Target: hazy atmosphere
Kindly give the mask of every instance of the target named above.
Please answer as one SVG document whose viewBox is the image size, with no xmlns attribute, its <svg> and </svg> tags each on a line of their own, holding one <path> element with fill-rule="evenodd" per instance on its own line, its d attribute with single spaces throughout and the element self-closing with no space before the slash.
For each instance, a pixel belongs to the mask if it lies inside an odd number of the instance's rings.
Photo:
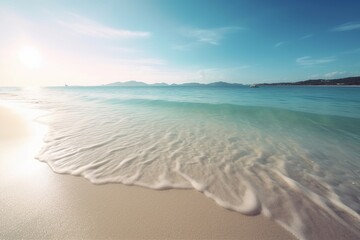
<svg viewBox="0 0 360 240">
<path fill-rule="evenodd" d="M 0 2 L 0 86 L 11 86 L 99 85 L 117 81 L 137 80 L 149 83 L 160 82 L 170 83 L 223 81 L 241 83 L 252 83 L 307 80 L 323 78 L 327 79 L 360 75 L 360 21 L 359 14 L 360 2 L 356 0 L 338 1 L 287 1 L 283 0 L 267 1 L 254 0 L 232 1 L 167 1 L 163 0 L 143 1 L 134 0 L 106 1 L 5 1 Z"/>
</svg>

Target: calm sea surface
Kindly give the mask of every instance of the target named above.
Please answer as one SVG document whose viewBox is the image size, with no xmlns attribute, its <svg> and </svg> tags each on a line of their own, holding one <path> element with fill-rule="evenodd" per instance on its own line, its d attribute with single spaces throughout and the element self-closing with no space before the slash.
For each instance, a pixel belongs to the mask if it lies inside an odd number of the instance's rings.
<svg viewBox="0 0 360 240">
<path fill-rule="evenodd" d="M 48 125 L 49 129 L 43 148 L 36 158 L 49 164 L 55 172 L 80 175 L 95 183 L 116 182 L 147 187 L 155 189 L 188 188 L 200 191 L 223 207 L 249 215 L 263 214 L 275 220 L 300 238 L 313 239 L 332 239 L 337 235 L 352 240 L 360 237 L 360 87 L 250 87 L 229 88 L 213 87 L 66 87 L 33 89 L 11 88 L 0 88 L 0 100 L 16 102 L 48 112 L 36 120 Z"/>
</svg>

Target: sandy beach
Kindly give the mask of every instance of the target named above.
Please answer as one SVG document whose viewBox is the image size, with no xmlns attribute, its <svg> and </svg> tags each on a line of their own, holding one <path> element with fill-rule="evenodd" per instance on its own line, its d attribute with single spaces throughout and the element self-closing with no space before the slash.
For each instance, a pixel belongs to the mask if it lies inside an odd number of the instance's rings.
<svg viewBox="0 0 360 240">
<path fill-rule="evenodd" d="M 42 138 L 46 130 L 44 126 L 30 121 L 29 117 L 24 117 L 24 113 L 5 107 L 0 107 L 0 168 L 1 173 L 0 188 L 1 192 L 0 199 L 1 208 L 0 221 L 0 239 L 7 239 L 112 239 L 294 239 L 293 235 L 285 230 L 276 223 L 260 215 L 249 217 L 220 207 L 200 193 L 192 190 L 174 190 L 156 191 L 134 186 L 126 186 L 119 184 L 95 185 L 80 177 L 56 174 L 44 163 L 37 161 L 34 156 L 41 146 Z"/>
</svg>

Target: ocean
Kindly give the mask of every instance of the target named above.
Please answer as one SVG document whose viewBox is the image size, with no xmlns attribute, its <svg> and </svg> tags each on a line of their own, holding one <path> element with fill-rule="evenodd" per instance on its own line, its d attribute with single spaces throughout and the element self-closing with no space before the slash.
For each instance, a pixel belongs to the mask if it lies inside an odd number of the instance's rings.
<svg viewBox="0 0 360 240">
<path fill-rule="evenodd" d="M 0 101 L 11 101 L 45 111 L 45 115 L 39 116 L 36 120 L 48 126 L 49 130 L 44 140 L 43 148 L 36 158 L 48 164 L 55 172 L 82 176 L 95 184 L 120 183 L 162 190 L 176 188 L 198 190 L 222 207 L 248 215 L 262 214 L 277 222 L 301 239 L 329 239 L 335 235 L 353 239 L 360 238 L 360 87 L 292 86 L 269 86 L 257 88 L 241 87 L 169 87 L 60 87 L 38 88 L 0 88 Z"/>
</svg>

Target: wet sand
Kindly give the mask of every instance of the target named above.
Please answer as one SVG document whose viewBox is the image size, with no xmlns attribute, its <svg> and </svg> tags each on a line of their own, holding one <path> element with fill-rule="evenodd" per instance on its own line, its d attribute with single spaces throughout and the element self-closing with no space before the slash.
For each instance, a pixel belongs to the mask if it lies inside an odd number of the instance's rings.
<svg viewBox="0 0 360 240">
<path fill-rule="evenodd" d="M 0 227 L 0 239 L 80 239 L 230 239 L 295 239 L 293 235 L 282 228 L 276 223 L 262 216 L 246 216 L 222 208 L 199 192 L 191 190 L 173 190 L 157 191 L 134 186 L 127 186 L 119 184 L 95 185 L 80 177 L 56 174 L 44 163 L 37 161 L 34 157 L 41 146 L 42 137 L 46 131 L 45 127 L 31 121 L 26 113 L 0 106 Z"/>
</svg>

